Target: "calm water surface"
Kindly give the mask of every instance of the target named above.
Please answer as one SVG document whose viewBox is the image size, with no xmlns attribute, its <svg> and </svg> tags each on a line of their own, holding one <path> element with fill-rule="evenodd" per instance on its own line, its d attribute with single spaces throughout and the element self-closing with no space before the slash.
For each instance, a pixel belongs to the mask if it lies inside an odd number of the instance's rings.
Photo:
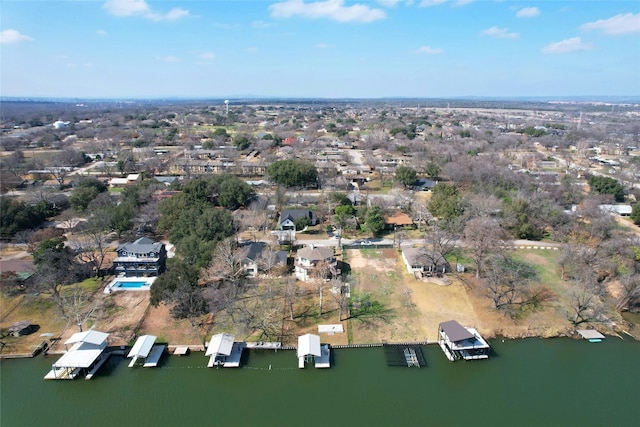
<svg viewBox="0 0 640 427">
<path fill-rule="evenodd" d="M 167 357 L 158 369 L 129 368 L 122 358 L 114 358 L 90 381 L 44 381 L 43 377 L 56 357 L 39 357 L 29 360 L 5 360 L 0 363 L 0 426 L 214 426 L 508 426 L 607 426 L 638 425 L 640 397 L 640 343 L 610 338 L 598 344 L 566 339 L 541 340 L 493 341 L 494 355 L 487 361 L 449 363 L 437 345 L 424 347 L 427 368 L 387 368 L 382 348 L 333 350 L 333 368 L 325 370 L 298 369 L 294 351 L 249 352 L 244 369 L 208 369 L 202 352 L 183 357 Z"/>
</svg>

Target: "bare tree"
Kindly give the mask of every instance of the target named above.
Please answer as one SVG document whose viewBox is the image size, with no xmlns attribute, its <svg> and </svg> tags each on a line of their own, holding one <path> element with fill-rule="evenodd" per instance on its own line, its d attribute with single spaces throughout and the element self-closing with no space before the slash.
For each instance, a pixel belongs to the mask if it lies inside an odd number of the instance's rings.
<svg viewBox="0 0 640 427">
<path fill-rule="evenodd" d="M 452 232 L 444 229 L 436 222 L 426 234 L 424 239 L 425 243 L 424 253 L 431 264 L 432 271 L 436 271 L 438 266 L 448 266 L 448 262 L 446 256 L 455 251 L 458 239 L 456 235 Z"/>
<path fill-rule="evenodd" d="M 102 276 L 102 269 L 107 253 L 110 249 L 107 240 L 107 233 L 104 231 L 96 228 L 88 230 L 77 236 L 73 243 L 76 253 L 78 253 L 78 257 L 81 261 L 89 264 L 96 276 Z"/>
<path fill-rule="evenodd" d="M 330 282 L 330 292 L 333 299 L 336 303 L 338 307 L 338 320 L 339 322 L 349 317 L 348 310 L 348 296 L 350 292 L 350 287 L 348 283 L 343 282 L 340 277 L 335 277 Z M 342 316 L 346 313 L 346 317 Z"/>
<path fill-rule="evenodd" d="M 636 274 L 628 274 L 623 276 L 620 281 L 622 292 L 617 301 L 616 306 L 617 311 L 626 309 L 630 311 L 636 311 L 640 305 L 640 275 Z"/>
<path fill-rule="evenodd" d="M 66 307 L 65 312 L 69 320 L 73 321 L 79 328 L 81 333 L 83 330 L 83 325 L 89 320 L 98 316 L 102 307 L 101 300 L 92 298 L 91 295 L 80 286 L 75 286 L 63 298 L 63 303 Z"/>
<path fill-rule="evenodd" d="M 464 233 L 465 243 L 469 249 L 472 258 L 476 266 L 476 278 L 481 278 L 485 260 L 493 253 L 500 251 L 504 244 L 504 233 L 498 222 L 489 218 L 478 217 L 468 221 L 464 229 Z"/>
<path fill-rule="evenodd" d="M 202 273 L 201 278 L 209 283 L 214 282 L 221 282 L 226 286 L 230 286 L 240 293 L 245 281 L 245 271 L 242 262 L 244 258 L 244 250 L 238 248 L 234 238 L 230 237 L 218 242 L 214 250 L 211 263 Z"/>
</svg>

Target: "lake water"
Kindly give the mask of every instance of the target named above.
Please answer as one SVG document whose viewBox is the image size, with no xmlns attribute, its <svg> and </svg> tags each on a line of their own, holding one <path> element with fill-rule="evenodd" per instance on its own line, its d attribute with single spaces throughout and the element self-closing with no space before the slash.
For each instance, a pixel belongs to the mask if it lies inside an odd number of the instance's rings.
<svg viewBox="0 0 640 427">
<path fill-rule="evenodd" d="M 639 425 L 637 408 L 640 403 L 640 342 L 609 338 L 597 344 L 567 339 L 492 340 L 493 352 L 489 360 L 450 363 L 435 344 L 423 348 L 427 366 L 422 368 L 387 367 L 382 348 L 334 350 L 332 369 L 298 369 L 294 351 L 265 352 L 251 351 L 241 369 L 206 369 L 208 359 L 201 353 L 167 357 L 159 368 L 128 368 L 124 358 L 112 358 L 91 381 L 43 381 L 56 355 L 25 360 L 5 360 L 0 363 L 0 423 L 1 427 L 64 426 L 346 426 L 597 426 Z"/>
</svg>

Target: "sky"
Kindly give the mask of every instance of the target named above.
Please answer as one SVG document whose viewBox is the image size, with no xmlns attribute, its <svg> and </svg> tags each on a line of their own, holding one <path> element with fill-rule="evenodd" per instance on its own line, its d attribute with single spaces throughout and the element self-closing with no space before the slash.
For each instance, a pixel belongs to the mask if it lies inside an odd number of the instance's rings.
<svg viewBox="0 0 640 427">
<path fill-rule="evenodd" d="M 55 0 L 1 0 L 0 5 L 0 95 L 14 97 L 129 98 L 216 98 L 220 97 L 355 98 L 413 97 L 418 98 L 467 97 L 513 97 L 640 96 L 640 1 L 406 0 L 194 0 L 190 1 L 114 0 L 59 1 Z"/>
</svg>

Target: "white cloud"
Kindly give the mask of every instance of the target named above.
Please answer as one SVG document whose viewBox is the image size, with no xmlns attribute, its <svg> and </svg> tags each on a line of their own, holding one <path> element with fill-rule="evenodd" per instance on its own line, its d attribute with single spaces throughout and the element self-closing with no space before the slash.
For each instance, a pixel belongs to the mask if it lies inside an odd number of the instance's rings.
<svg viewBox="0 0 640 427">
<path fill-rule="evenodd" d="M 372 8 L 368 6 L 360 4 L 355 4 L 351 6 L 344 6 L 344 0 L 329 0 L 309 3 L 305 3 L 304 0 L 285 0 L 287 1 L 271 4 L 269 8 L 272 17 L 279 18 L 290 18 L 295 16 L 299 16 L 312 19 L 325 18 L 340 22 L 371 22 L 386 18 L 384 10 Z"/>
<path fill-rule="evenodd" d="M 417 54 L 428 54 L 432 55 L 437 54 L 444 52 L 443 49 L 430 47 L 431 46 L 422 46 L 412 51 L 412 53 Z"/>
<path fill-rule="evenodd" d="M 164 14 L 152 10 L 145 0 L 106 0 L 103 6 L 107 12 L 115 16 L 140 16 L 155 21 L 173 21 L 189 15 L 189 11 L 181 8 L 175 8 Z"/>
<path fill-rule="evenodd" d="M 157 57 L 155 58 L 159 61 L 170 63 L 173 63 L 180 62 L 180 58 L 177 57 L 172 55 L 167 55 L 169 56 L 161 57 Z"/>
<path fill-rule="evenodd" d="M 9 29 L 0 31 L 0 44 L 7 44 L 16 43 L 24 41 L 30 41 L 34 40 L 30 37 L 22 34 L 18 31 L 13 29 Z"/>
<path fill-rule="evenodd" d="M 422 0 L 419 5 L 421 7 L 425 7 L 436 6 L 444 3 L 448 0 Z"/>
<path fill-rule="evenodd" d="M 258 48 L 256 47 L 249 47 L 245 49 L 246 52 L 250 54 L 256 54 L 258 52 Z"/>
<path fill-rule="evenodd" d="M 579 28 L 586 31 L 594 30 L 597 31 L 601 31 L 605 34 L 612 35 L 620 35 L 640 32 L 640 13 L 636 14 L 629 13 L 625 14 L 620 14 L 610 18 L 584 24 Z"/>
<path fill-rule="evenodd" d="M 497 38 L 504 38 L 515 39 L 519 38 L 519 34 L 514 32 L 510 32 L 505 28 L 499 28 L 495 26 L 482 31 L 481 35 L 489 36 Z"/>
<path fill-rule="evenodd" d="M 107 32 L 105 30 L 99 29 L 97 31 L 96 29 L 96 34 L 102 37 L 103 37 L 107 35 Z"/>
<path fill-rule="evenodd" d="M 541 49 L 542 53 L 548 54 L 567 53 L 578 51 L 589 50 L 592 48 L 590 44 L 586 43 L 583 43 L 580 37 L 576 37 L 568 39 L 557 42 L 551 43 Z"/>
<path fill-rule="evenodd" d="M 203 52 L 198 55 L 199 59 L 210 61 L 215 59 L 215 54 L 212 52 Z"/>
<path fill-rule="evenodd" d="M 539 16 L 540 12 L 540 10 L 536 7 L 526 7 L 521 9 L 516 13 L 516 17 L 521 18 L 528 18 L 535 17 Z"/>
<path fill-rule="evenodd" d="M 273 25 L 269 23 L 264 21 L 255 21 L 252 23 L 252 27 L 258 29 L 266 29 L 271 27 Z"/>
<path fill-rule="evenodd" d="M 428 7 L 440 5 L 449 1 L 450 0 L 421 0 L 419 4 L 419 7 Z M 452 6 L 464 6 L 473 2 L 475 0 L 456 0 L 452 2 Z"/>
</svg>

